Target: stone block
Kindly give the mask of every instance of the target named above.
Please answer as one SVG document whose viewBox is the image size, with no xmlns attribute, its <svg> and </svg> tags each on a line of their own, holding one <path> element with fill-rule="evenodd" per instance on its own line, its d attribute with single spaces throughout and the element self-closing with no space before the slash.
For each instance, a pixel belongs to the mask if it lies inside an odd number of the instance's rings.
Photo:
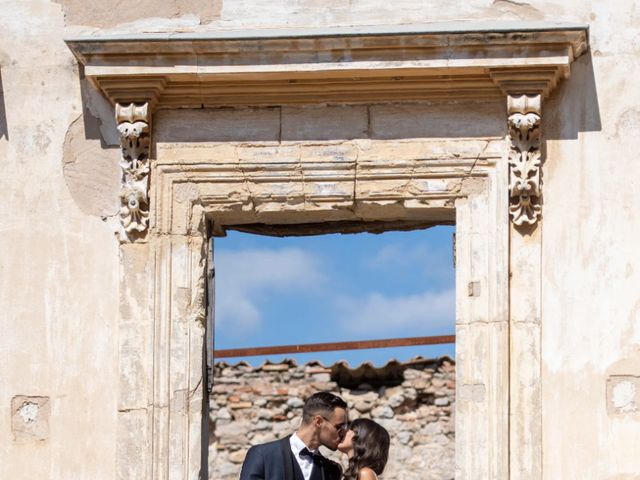
<svg viewBox="0 0 640 480">
<path fill-rule="evenodd" d="M 320 373 L 312 375 L 312 378 L 314 382 L 327 382 L 327 383 L 331 381 L 331 375 L 328 373 Z"/>
<path fill-rule="evenodd" d="M 12 398 L 11 405 L 11 427 L 14 441 L 18 443 L 26 443 L 36 441 L 44 441 L 48 439 L 49 435 L 50 402 L 49 397 L 41 396 L 31 396 L 19 395 Z"/>
<path fill-rule="evenodd" d="M 383 405 L 375 408 L 371 411 L 371 414 L 373 418 L 379 418 L 386 419 L 393 418 L 394 414 L 392 408 L 387 405 Z"/>
<path fill-rule="evenodd" d="M 287 400 L 287 406 L 291 408 L 302 408 L 304 404 L 304 401 L 300 398 L 296 397 L 292 397 Z"/>
<path fill-rule="evenodd" d="M 403 394 L 401 393 L 397 393 L 392 395 L 391 395 L 388 400 L 388 405 L 392 408 L 396 408 L 400 406 L 405 402 L 405 398 Z"/>
<path fill-rule="evenodd" d="M 235 464 L 241 464 L 244 460 L 248 451 L 245 449 L 243 449 L 230 453 L 228 457 L 229 461 Z"/>
<path fill-rule="evenodd" d="M 472 109 L 467 105 L 382 105 L 370 107 L 371 125 L 371 133 L 373 139 L 421 138 L 449 138 L 457 132 L 464 132 L 464 137 L 496 137 L 504 135 L 504 105 L 486 103 L 476 105 Z"/>
<path fill-rule="evenodd" d="M 612 375 L 607 380 L 607 411 L 611 414 L 628 414 L 640 412 L 640 376 L 626 375 Z"/>
<path fill-rule="evenodd" d="M 232 108 L 230 109 L 214 109 L 159 111 L 155 119 L 155 137 L 161 142 L 244 142 L 274 142 L 278 140 L 280 125 L 279 117 L 280 113 L 278 108 Z"/>
<path fill-rule="evenodd" d="M 423 371 L 411 368 L 408 368 L 404 370 L 403 375 L 405 380 L 417 380 L 423 378 L 425 375 Z"/>
<path fill-rule="evenodd" d="M 225 420 L 229 420 L 233 418 L 231 414 L 227 408 L 221 408 L 213 412 L 213 417 L 217 419 Z"/>
<path fill-rule="evenodd" d="M 353 408 L 355 408 L 358 412 L 363 413 L 370 412 L 373 406 L 373 402 L 368 401 L 364 399 L 359 399 L 353 402 Z"/>
<path fill-rule="evenodd" d="M 368 137 L 368 118 L 367 107 L 363 106 L 306 106 L 302 107 L 283 107 L 282 112 L 282 140 L 327 140 L 361 138 Z"/>
</svg>

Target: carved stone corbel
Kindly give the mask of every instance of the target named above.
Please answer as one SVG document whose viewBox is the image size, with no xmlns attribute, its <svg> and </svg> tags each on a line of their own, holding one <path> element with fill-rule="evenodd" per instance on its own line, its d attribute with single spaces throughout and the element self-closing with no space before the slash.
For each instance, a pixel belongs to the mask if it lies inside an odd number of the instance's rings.
<svg viewBox="0 0 640 480">
<path fill-rule="evenodd" d="M 148 228 L 149 222 L 149 198 L 148 194 L 150 137 L 151 125 L 151 114 L 148 103 L 140 104 L 131 103 L 127 105 L 116 104 L 115 111 L 117 126 L 120 135 L 121 153 L 122 184 L 120 193 L 121 205 L 120 214 L 121 224 L 120 241 L 131 241 L 143 235 Z"/>
<path fill-rule="evenodd" d="M 514 96 L 508 95 L 508 122 L 510 142 L 509 163 L 509 212 L 512 221 L 516 226 L 529 225 L 535 225 L 541 214 L 541 166 L 542 158 L 540 133 L 541 113 L 541 95 L 524 95 Z"/>
</svg>

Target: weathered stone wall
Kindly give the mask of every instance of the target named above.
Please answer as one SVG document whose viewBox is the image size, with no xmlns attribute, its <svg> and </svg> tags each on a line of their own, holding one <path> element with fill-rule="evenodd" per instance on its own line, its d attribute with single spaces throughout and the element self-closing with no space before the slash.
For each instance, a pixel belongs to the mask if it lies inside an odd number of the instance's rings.
<svg viewBox="0 0 640 480">
<path fill-rule="evenodd" d="M 83 479 L 110 480 L 114 478 L 116 428 L 118 293 L 118 245 L 110 219 L 118 210 L 116 196 L 104 197 L 112 177 L 117 182 L 117 150 L 102 150 L 99 132 L 82 130 L 99 124 L 89 113 L 84 116 L 78 69 L 62 38 L 66 27 L 60 4 L 47 1 L 0 1 L 0 252 L 0 450 L 0 479 Z M 71 143 L 75 158 L 84 162 L 84 170 L 70 157 L 63 157 L 66 135 L 71 129 L 76 140 Z M 80 186 L 80 177 L 92 178 L 97 190 Z"/>
<path fill-rule="evenodd" d="M 590 24 L 591 52 L 573 63 L 571 79 L 564 80 L 543 105 L 546 158 L 543 168 L 544 198 L 542 249 L 542 437 L 530 440 L 542 445 L 544 479 L 592 479 L 634 478 L 640 469 L 637 446 L 640 429 L 640 388 L 633 387 L 640 373 L 640 269 L 637 264 L 637 243 L 640 233 L 637 145 L 640 125 L 640 1 L 567 0 L 516 2 L 504 0 L 472 0 L 467 2 L 362 0 L 234 0 L 142 2 L 124 6 L 122 1 L 38 0 L 0 0 L 0 309 L 0 446 L 0 478 L 114 479 L 117 426 L 119 284 L 120 258 L 116 235 L 118 203 L 118 157 L 112 111 L 101 96 L 87 84 L 62 39 L 66 35 L 112 27 L 121 32 L 301 27 L 455 21 L 469 22 L 522 21 L 576 22 Z M 38 425 L 29 423 L 37 411 Z"/>
<path fill-rule="evenodd" d="M 449 358 L 445 357 L 438 360 L 413 361 L 403 365 L 388 363 L 387 368 L 350 370 L 339 365 L 327 368 L 315 363 L 298 366 L 293 361 L 260 366 L 217 364 L 215 382 L 211 395 L 209 464 L 210 478 L 217 480 L 237 479 L 248 448 L 253 445 L 283 437 L 293 432 L 299 425 L 304 400 L 315 391 L 330 391 L 341 396 L 349 405 L 350 420 L 361 417 L 374 419 L 388 429 L 392 439 L 389 462 L 383 478 L 403 480 L 449 480 L 454 478 L 454 449 L 455 365 Z M 323 449 L 325 454 L 337 461 L 343 461 L 340 455 Z"/>
</svg>

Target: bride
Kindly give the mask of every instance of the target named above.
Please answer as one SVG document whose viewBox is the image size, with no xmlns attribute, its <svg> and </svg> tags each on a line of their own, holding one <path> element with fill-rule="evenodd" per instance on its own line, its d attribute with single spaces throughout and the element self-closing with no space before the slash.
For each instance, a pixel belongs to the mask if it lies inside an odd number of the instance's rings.
<svg viewBox="0 0 640 480">
<path fill-rule="evenodd" d="M 376 480 L 382 473 L 387 463 L 390 441 L 390 436 L 386 429 L 374 421 L 362 418 L 357 419 L 350 423 L 349 428 L 341 442 L 338 446 L 338 450 L 348 456 L 349 461 L 347 469 L 344 475 L 345 480 Z"/>
</svg>

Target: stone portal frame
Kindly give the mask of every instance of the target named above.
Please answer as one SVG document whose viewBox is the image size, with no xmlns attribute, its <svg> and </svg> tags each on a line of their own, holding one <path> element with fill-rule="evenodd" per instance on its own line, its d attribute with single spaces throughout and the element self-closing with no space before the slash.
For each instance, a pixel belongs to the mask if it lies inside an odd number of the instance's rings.
<svg viewBox="0 0 640 480">
<path fill-rule="evenodd" d="M 356 160 L 357 141 L 350 147 L 327 146 L 323 156 L 314 145 L 243 147 L 239 145 L 216 151 L 203 145 L 159 144 L 152 176 L 153 200 L 158 207 L 155 228 L 160 246 L 158 283 L 172 283 L 165 276 L 168 270 L 189 271 L 197 264 L 200 275 L 183 276 L 183 285 L 176 284 L 165 297 L 175 297 L 179 291 L 194 292 L 203 284 L 202 261 L 207 234 L 206 218 L 212 235 L 228 226 L 267 224 L 310 224 L 332 221 L 336 231 L 340 231 L 340 223 L 403 222 L 407 225 L 431 225 L 439 223 L 456 223 L 457 286 L 457 334 L 459 398 L 456 404 L 456 440 L 458 452 L 465 452 L 457 457 L 459 478 L 479 478 L 477 471 L 487 472 L 485 478 L 505 478 L 508 467 L 508 270 L 508 240 L 507 203 L 499 201 L 507 196 L 507 170 L 494 167 L 506 164 L 504 139 L 448 140 L 446 154 L 437 154 L 438 146 L 428 142 L 384 141 L 368 150 L 362 144 Z M 389 156 L 395 152 L 406 152 L 403 158 Z M 166 307 L 167 316 L 160 324 L 172 324 Z M 160 357 L 177 359 L 167 351 Z M 264 163 L 264 158 L 272 158 L 274 162 Z M 467 286 L 476 286 L 470 295 Z M 192 297 L 202 299 L 201 291 Z"/>
<path fill-rule="evenodd" d="M 541 104 L 560 78 L 568 76 L 570 63 L 588 47 L 585 26 L 540 24 L 457 28 L 337 29 L 320 32 L 232 32 L 203 35 L 179 34 L 69 39 L 67 43 L 85 68 L 85 75 L 115 104 L 123 151 L 122 258 L 117 459 L 118 478 L 197 479 L 206 471 L 202 431 L 204 423 L 205 276 L 208 239 L 230 227 L 264 225 L 291 230 L 321 224 L 339 231 L 344 228 L 414 227 L 456 222 L 456 327 L 457 343 L 456 478 L 541 478 L 540 277 L 542 182 Z M 467 101 L 499 97 L 507 99 L 506 138 L 427 140 L 369 140 L 311 146 L 299 143 L 258 146 L 243 143 L 154 144 L 148 147 L 152 110 L 166 108 L 397 101 Z"/>
</svg>

